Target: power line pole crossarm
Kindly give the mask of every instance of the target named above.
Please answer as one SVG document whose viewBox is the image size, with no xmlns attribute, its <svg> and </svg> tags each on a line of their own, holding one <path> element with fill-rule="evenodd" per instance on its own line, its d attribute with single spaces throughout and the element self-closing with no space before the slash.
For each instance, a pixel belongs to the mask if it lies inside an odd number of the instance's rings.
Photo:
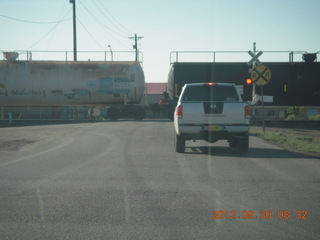
<svg viewBox="0 0 320 240">
<path fill-rule="evenodd" d="M 134 37 L 129 37 L 129 39 L 133 39 L 135 41 L 135 45 L 134 43 L 133 47 L 135 50 L 135 61 L 137 62 L 139 59 L 138 55 L 139 56 L 137 41 L 143 38 L 142 36 L 137 37 L 137 35 L 136 33 Z"/>
</svg>

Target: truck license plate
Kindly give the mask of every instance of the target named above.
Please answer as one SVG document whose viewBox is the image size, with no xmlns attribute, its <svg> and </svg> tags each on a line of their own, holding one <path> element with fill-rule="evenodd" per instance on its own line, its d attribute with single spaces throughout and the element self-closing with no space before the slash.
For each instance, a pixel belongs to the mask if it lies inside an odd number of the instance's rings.
<svg viewBox="0 0 320 240">
<path fill-rule="evenodd" d="M 219 130 L 219 126 L 208 126 L 208 130 L 211 131 L 218 131 Z"/>
</svg>

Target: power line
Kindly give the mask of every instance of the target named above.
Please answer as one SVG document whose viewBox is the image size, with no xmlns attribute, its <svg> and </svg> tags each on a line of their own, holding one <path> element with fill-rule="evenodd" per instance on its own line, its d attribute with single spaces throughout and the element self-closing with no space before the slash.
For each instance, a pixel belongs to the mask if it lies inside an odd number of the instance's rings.
<svg viewBox="0 0 320 240">
<path fill-rule="evenodd" d="M 87 7 L 83 4 L 81 0 L 79 0 L 80 3 L 85 9 L 95 20 L 96 21 L 102 26 L 106 29 L 107 29 L 112 32 L 122 37 L 126 37 L 126 36 L 119 33 L 108 27 L 97 18 Z"/>
<path fill-rule="evenodd" d="M 100 44 L 99 43 L 92 35 L 87 29 L 84 25 L 80 20 L 78 17 L 76 17 L 79 22 L 81 25 L 90 36 L 95 42 L 98 46 L 99 46 L 104 50 L 106 49 Z"/>
<path fill-rule="evenodd" d="M 55 34 L 55 32 L 57 29 L 58 28 L 54 28 L 54 30 L 50 38 L 49 40 L 48 38 L 48 44 L 46 50 L 48 50 L 49 46 L 50 46 L 52 41 Z M 58 16 L 58 20 L 59 18 L 60 20 L 63 15 L 63 13 L 67 3 L 65 0 L 62 8 Z"/>
<path fill-rule="evenodd" d="M 125 45 L 122 43 L 111 34 L 110 32 L 112 32 L 122 37 L 127 37 L 127 36 L 120 34 L 116 32 L 112 29 L 108 27 L 97 18 L 87 7 L 83 4 L 81 0 L 78 0 L 79 2 L 83 7 L 92 17 L 102 28 L 102 29 L 108 33 L 108 35 L 114 39 L 120 44 L 126 47 L 127 47 L 129 46 Z"/>
<path fill-rule="evenodd" d="M 122 25 L 108 10 L 103 4 L 100 0 L 98 0 L 98 1 L 107 14 L 113 19 L 111 19 L 99 8 L 95 2 L 95 0 L 93 0 L 93 2 L 100 12 L 109 20 L 112 25 L 116 27 L 116 28 L 122 32 L 127 35 L 131 35 L 132 33 L 132 32 Z"/>
<path fill-rule="evenodd" d="M 36 45 L 41 41 L 48 35 L 62 22 L 67 21 L 63 19 L 70 13 L 71 9 L 70 7 L 70 9 L 62 19 L 62 20 L 57 22 L 48 32 L 35 43 L 30 47 L 26 50 L 28 50 L 32 48 Z M 66 20 L 68 20 L 72 19 L 70 18 L 68 19 Z"/>
<path fill-rule="evenodd" d="M 11 17 L 1 14 L 0 15 L 0 16 L 5 18 L 13 20 L 27 23 L 38 24 L 56 24 L 66 21 L 70 20 L 71 18 L 66 19 L 58 21 L 52 22 L 41 22 L 31 21 L 19 19 Z"/>
<path fill-rule="evenodd" d="M 122 33 L 126 34 L 128 33 L 123 32 L 123 30 L 118 27 L 105 13 L 101 10 L 101 7 L 100 9 L 94 0 L 93 2 L 94 4 L 101 14 L 106 18 L 109 23 L 110 23 L 116 28 L 122 32 Z"/>
</svg>

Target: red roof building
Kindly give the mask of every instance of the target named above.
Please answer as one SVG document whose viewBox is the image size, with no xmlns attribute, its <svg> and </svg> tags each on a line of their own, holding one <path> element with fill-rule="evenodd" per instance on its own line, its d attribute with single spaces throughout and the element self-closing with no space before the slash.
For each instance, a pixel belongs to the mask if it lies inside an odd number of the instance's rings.
<svg viewBox="0 0 320 240">
<path fill-rule="evenodd" d="M 145 94 L 159 94 L 163 95 L 164 94 L 162 93 L 167 91 L 167 83 L 145 83 Z"/>
<path fill-rule="evenodd" d="M 167 91 L 167 83 L 145 83 L 145 90 L 141 103 L 148 104 L 152 104 L 157 103 L 164 98 L 164 97 L 163 93 Z"/>
</svg>

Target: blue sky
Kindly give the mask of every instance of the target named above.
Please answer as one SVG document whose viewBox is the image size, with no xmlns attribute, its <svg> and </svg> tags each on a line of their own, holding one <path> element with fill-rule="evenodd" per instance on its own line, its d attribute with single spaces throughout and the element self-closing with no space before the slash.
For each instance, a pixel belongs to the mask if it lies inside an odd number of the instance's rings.
<svg viewBox="0 0 320 240">
<path fill-rule="evenodd" d="M 143 65 L 147 82 L 166 82 L 170 64 L 170 52 L 175 51 L 246 51 L 251 50 L 255 41 L 258 50 L 267 51 L 299 51 L 316 52 L 320 51 L 320 0 L 186 0 L 76 0 L 77 12 L 77 45 L 78 51 L 109 51 L 109 44 L 113 51 L 133 51 L 132 46 L 133 41 L 127 37 L 133 37 L 135 33 L 143 37 L 139 42 L 139 47 L 143 54 Z M 0 7 L 0 17 L 1 43 L 0 50 L 5 51 L 24 50 L 73 51 L 72 14 L 72 4 L 67 0 L 1 0 Z M 247 53 L 239 55 L 224 55 L 222 61 L 249 61 L 251 57 Z M 275 61 L 281 56 L 264 53 L 260 59 Z M 206 62 L 208 56 L 198 55 L 198 59 L 193 55 L 189 57 Z M 65 20 L 59 23 L 44 24 L 44 22 L 55 22 Z"/>
</svg>

